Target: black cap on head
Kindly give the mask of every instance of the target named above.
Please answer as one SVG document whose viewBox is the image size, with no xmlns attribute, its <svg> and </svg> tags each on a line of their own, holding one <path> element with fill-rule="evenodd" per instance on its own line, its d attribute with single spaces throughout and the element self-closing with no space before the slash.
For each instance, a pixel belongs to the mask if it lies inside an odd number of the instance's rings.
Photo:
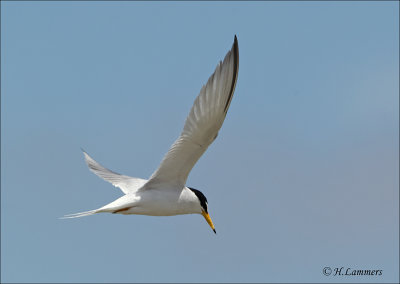
<svg viewBox="0 0 400 284">
<path fill-rule="evenodd" d="M 200 202 L 200 204 L 203 209 L 206 213 L 208 213 L 207 200 L 207 199 L 202 192 L 196 189 L 189 187 L 188 188 L 193 191 L 199 200 Z"/>
</svg>

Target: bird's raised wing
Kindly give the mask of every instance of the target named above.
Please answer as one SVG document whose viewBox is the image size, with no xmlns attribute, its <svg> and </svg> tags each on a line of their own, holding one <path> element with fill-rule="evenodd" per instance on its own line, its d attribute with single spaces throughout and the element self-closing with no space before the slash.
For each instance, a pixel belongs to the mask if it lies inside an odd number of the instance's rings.
<svg viewBox="0 0 400 284">
<path fill-rule="evenodd" d="M 83 150 L 84 157 L 87 164 L 90 170 L 98 176 L 105 180 L 109 182 L 116 187 L 120 188 L 126 195 L 130 193 L 135 192 L 145 184 L 148 180 L 137 178 L 131 177 L 119 174 L 112 171 L 104 167 L 97 162 L 92 158 Z"/>
<path fill-rule="evenodd" d="M 216 138 L 225 118 L 232 99 L 235 88 L 238 75 L 239 59 L 238 42 L 235 36 L 232 48 L 226 55 L 223 61 L 218 64 L 214 72 L 202 88 L 193 105 L 185 123 L 184 128 L 181 134 L 171 147 L 163 159 L 158 169 L 153 173 L 148 182 L 142 189 L 150 189 L 155 187 L 159 184 L 170 184 L 179 187 L 185 185 L 188 175 L 195 164 L 209 146 Z"/>
</svg>

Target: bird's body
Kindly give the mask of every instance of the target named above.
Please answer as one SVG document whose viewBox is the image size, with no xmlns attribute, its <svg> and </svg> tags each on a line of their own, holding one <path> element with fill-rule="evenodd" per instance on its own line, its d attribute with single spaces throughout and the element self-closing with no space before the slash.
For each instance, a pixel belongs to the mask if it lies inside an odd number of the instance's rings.
<svg viewBox="0 0 400 284">
<path fill-rule="evenodd" d="M 122 190 L 125 195 L 99 209 L 68 215 L 64 218 L 75 218 L 105 212 L 121 214 L 131 214 L 157 216 L 168 216 L 186 214 L 202 214 L 215 233 L 214 226 L 208 213 L 206 197 L 198 190 L 186 186 L 186 180 L 192 168 L 208 147 L 216 138 L 221 127 L 232 99 L 237 80 L 239 57 L 237 39 L 235 35 L 234 45 L 225 57 L 224 61 L 219 63 L 215 71 L 200 91 L 187 118 L 182 132 L 163 159 L 159 167 L 148 180 L 122 175 L 109 170 L 98 163 L 84 151 L 85 160 L 90 170 L 100 177 Z"/>
<path fill-rule="evenodd" d="M 168 216 L 197 213 L 201 215 L 201 209 L 198 205 L 198 201 L 196 196 L 189 188 L 185 187 L 179 191 L 175 188 L 164 188 L 142 191 L 125 195 L 110 203 L 101 208 L 97 209 L 95 213 L 106 212 L 124 214 L 149 215 L 150 216 Z M 197 211 L 193 210 L 197 208 Z"/>
</svg>

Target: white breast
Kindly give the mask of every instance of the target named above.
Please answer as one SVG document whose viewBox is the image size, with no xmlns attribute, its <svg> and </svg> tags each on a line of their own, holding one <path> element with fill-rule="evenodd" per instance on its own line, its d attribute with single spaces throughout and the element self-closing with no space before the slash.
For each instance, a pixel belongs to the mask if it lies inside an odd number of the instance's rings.
<svg viewBox="0 0 400 284">
<path fill-rule="evenodd" d="M 141 192 L 137 192 L 138 200 L 131 209 L 127 210 L 122 214 L 136 214 L 141 215 L 162 216 L 166 216 L 186 214 L 201 214 L 200 202 L 194 193 L 186 187 L 181 190 L 171 189 L 152 189 Z"/>
</svg>

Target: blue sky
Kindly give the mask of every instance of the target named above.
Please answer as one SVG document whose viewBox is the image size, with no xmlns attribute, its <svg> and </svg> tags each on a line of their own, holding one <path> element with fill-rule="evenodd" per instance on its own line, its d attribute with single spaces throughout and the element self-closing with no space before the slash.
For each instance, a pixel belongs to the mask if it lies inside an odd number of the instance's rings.
<svg viewBox="0 0 400 284">
<path fill-rule="evenodd" d="M 1 2 L 1 282 L 371 282 L 399 282 L 399 249 L 399 57 L 398 2 L 84 2 Z M 219 234 L 214 235 L 200 214 L 169 217 L 128 216 L 105 214 L 70 220 L 58 220 L 63 215 L 97 208 L 121 196 L 121 192 L 89 172 L 84 162 L 80 146 L 106 167 L 121 173 L 144 178 L 149 177 L 179 133 L 196 95 L 231 46 L 235 33 L 239 39 L 240 64 L 237 88 L 226 120 L 217 139 L 195 166 L 188 180 L 188 185 L 199 189 L 208 197 L 210 213 Z M 383 270 L 382 276 L 324 276 L 323 267 Z"/>
</svg>

